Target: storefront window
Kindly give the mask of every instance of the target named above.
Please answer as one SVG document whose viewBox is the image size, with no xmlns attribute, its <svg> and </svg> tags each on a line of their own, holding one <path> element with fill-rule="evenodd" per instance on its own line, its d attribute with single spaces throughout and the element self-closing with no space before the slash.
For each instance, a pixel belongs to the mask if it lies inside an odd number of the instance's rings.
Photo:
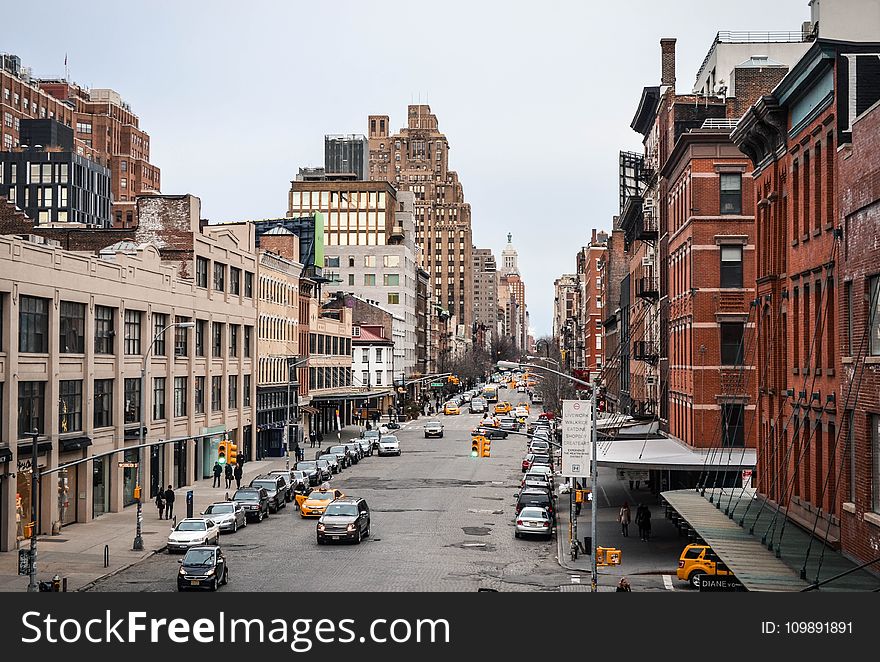
<svg viewBox="0 0 880 662">
<path fill-rule="evenodd" d="M 153 445 L 150 449 L 150 497 L 154 498 L 159 490 L 164 490 L 166 485 L 165 478 L 164 446 L 160 445 Z"/>
<path fill-rule="evenodd" d="M 63 526 L 71 523 L 75 523 L 77 518 L 76 508 L 78 492 L 77 489 L 77 469 L 75 466 L 68 469 L 63 469 L 58 472 L 58 490 L 60 519 Z"/>
<path fill-rule="evenodd" d="M 123 467 L 123 506 L 127 506 L 135 503 L 134 492 L 134 488 L 137 483 L 137 467 Z M 136 463 L 140 462 L 139 453 L 138 449 L 124 450 L 124 463 Z"/>
<path fill-rule="evenodd" d="M 32 532 L 31 513 L 32 504 L 31 497 L 31 487 L 32 473 L 29 467 L 26 471 L 19 470 L 16 476 L 17 483 L 16 506 L 17 540 L 22 540 L 30 538 Z"/>
<path fill-rule="evenodd" d="M 104 457 L 93 461 L 93 510 L 92 517 L 96 518 L 101 516 L 109 511 L 109 488 L 110 486 L 109 457 Z"/>
</svg>

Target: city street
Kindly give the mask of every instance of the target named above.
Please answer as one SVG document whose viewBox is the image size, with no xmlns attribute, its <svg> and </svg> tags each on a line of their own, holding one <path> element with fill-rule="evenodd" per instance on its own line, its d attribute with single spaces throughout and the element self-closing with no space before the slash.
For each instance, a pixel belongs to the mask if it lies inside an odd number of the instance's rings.
<svg viewBox="0 0 880 662">
<path fill-rule="evenodd" d="M 333 478 L 331 486 L 366 499 L 371 509 L 371 535 L 360 544 L 317 545 L 315 538 L 316 519 L 303 520 L 290 504 L 261 523 L 252 523 L 237 533 L 222 536 L 221 545 L 228 556 L 231 582 L 222 591 L 469 591 L 486 588 L 504 591 L 555 590 L 571 583 L 571 574 L 556 563 L 556 540 L 517 540 L 513 534 L 514 495 L 519 488 L 526 437 L 512 436 L 492 441 L 491 458 L 470 458 L 470 431 L 481 417 L 464 409 L 462 415 L 437 417 L 445 426 L 443 439 L 424 439 L 424 416 L 398 431 L 402 452 L 401 457 L 367 457 Z M 91 591 L 174 591 L 179 556 L 160 553 L 96 584 Z"/>
</svg>

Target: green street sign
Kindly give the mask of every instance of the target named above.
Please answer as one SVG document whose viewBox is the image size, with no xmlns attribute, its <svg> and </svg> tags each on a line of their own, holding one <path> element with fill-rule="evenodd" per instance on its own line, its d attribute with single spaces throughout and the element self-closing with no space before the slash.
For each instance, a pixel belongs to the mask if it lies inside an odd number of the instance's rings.
<svg viewBox="0 0 880 662">
<path fill-rule="evenodd" d="M 431 385 L 433 387 L 442 387 L 444 384 L 441 382 L 432 382 Z"/>
</svg>

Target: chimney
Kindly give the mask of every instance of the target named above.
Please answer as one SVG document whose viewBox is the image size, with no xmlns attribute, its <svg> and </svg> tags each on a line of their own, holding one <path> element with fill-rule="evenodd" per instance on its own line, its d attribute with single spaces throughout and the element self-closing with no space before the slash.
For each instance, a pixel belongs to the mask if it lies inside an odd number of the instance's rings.
<svg viewBox="0 0 880 662">
<path fill-rule="evenodd" d="M 661 86 L 667 86 L 674 87 L 675 83 L 675 50 L 676 38 L 661 38 L 660 42 L 661 52 Z"/>
<path fill-rule="evenodd" d="M 597 239 L 597 233 L 595 228 L 593 228 L 592 231 L 592 235 L 591 244 L 595 246 Z"/>
</svg>

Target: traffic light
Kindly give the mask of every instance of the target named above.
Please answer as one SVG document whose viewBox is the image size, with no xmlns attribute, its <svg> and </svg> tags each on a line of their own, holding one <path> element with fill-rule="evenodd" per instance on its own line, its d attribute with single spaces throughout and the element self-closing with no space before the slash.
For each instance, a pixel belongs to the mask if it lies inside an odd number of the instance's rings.
<svg viewBox="0 0 880 662">
<path fill-rule="evenodd" d="M 141 498 L 141 489 L 140 485 L 136 485 L 133 490 L 133 497 L 135 501 L 139 501 Z"/>
<path fill-rule="evenodd" d="M 229 450 L 227 440 L 219 441 L 218 448 L 218 455 L 217 462 L 222 465 L 226 465 Z"/>
<path fill-rule="evenodd" d="M 490 438 L 487 437 L 483 437 L 481 457 L 490 457 L 491 443 Z"/>
<path fill-rule="evenodd" d="M 483 440 L 486 438 L 482 436 L 474 436 L 472 439 L 472 444 L 471 457 L 481 457 L 483 449 Z"/>
<path fill-rule="evenodd" d="M 227 463 L 233 465 L 237 464 L 237 445 L 230 442 L 227 448 Z"/>
</svg>

